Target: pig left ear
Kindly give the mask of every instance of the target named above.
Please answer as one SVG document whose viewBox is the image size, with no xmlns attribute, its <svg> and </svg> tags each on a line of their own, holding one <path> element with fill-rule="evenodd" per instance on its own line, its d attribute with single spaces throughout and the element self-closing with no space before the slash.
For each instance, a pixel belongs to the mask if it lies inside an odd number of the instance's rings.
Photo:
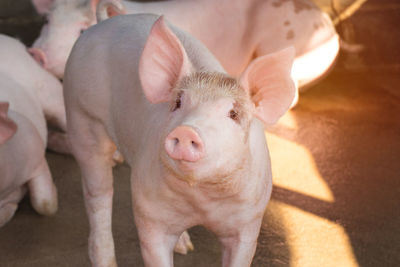
<svg viewBox="0 0 400 267">
<path fill-rule="evenodd" d="M 8 118 L 7 113 L 8 113 L 9 103 L 5 102 L 0 102 L 0 145 L 4 143 L 10 138 L 14 135 L 17 129 L 17 124 L 16 126 L 15 122 Z"/>
<path fill-rule="evenodd" d="M 50 8 L 53 4 L 54 0 L 32 0 L 32 3 L 38 13 L 38 14 L 43 15 L 49 13 L 50 9 Z"/>
<path fill-rule="evenodd" d="M 288 110 L 295 96 L 296 89 L 293 81 L 291 77 L 291 69 L 295 54 L 295 50 L 293 47 L 289 47 L 280 51 L 255 59 L 248 67 L 242 75 L 240 81 L 242 85 L 249 93 L 255 105 L 255 116 L 262 120 L 265 124 L 275 124 L 281 116 Z"/>
<path fill-rule="evenodd" d="M 190 73 L 191 68 L 191 64 L 182 45 L 179 40 L 171 30 L 167 26 L 164 21 L 163 16 L 161 16 L 154 24 L 150 32 L 142 53 L 139 64 L 139 76 L 144 93 L 147 99 L 152 103 L 159 103 L 169 101 L 171 96 L 171 90 L 182 78 Z"/>
</svg>

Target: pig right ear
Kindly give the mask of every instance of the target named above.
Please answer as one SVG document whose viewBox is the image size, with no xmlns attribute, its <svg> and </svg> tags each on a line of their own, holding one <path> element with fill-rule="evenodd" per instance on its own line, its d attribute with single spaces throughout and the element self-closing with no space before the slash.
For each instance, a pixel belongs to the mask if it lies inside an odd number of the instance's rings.
<svg viewBox="0 0 400 267">
<path fill-rule="evenodd" d="M 15 122 L 8 118 L 7 113 L 8 113 L 9 103 L 7 102 L 0 102 L 0 145 L 4 143 L 10 138 L 14 135 L 17 129 L 17 124 L 16 126 Z"/>
<path fill-rule="evenodd" d="M 296 93 L 296 88 L 291 77 L 291 69 L 295 54 L 295 50 L 292 46 L 277 52 L 256 59 L 250 64 L 242 75 L 240 80 L 242 85 L 249 93 L 255 106 L 255 116 L 262 120 L 266 124 L 275 124 L 281 116 L 286 112 L 294 100 Z"/>
<path fill-rule="evenodd" d="M 41 15 L 43 15 L 49 13 L 51 7 L 54 1 L 55 0 L 32 0 L 32 4 L 33 4 L 37 12 Z"/>
<path fill-rule="evenodd" d="M 171 96 L 171 89 L 185 76 L 189 75 L 191 68 L 191 64 L 182 45 L 179 40 L 167 26 L 164 21 L 163 16 L 161 16 L 154 24 L 151 30 L 143 50 L 139 64 L 139 78 L 146 98 L 152 103 L 159 103 L 169 101 Z"/>
</svg>

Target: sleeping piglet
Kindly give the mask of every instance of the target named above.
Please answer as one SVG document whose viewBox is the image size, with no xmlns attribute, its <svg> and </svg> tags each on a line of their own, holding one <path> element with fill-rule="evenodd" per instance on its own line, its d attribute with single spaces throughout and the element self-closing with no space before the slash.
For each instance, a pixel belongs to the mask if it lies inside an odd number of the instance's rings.
<svg viewBox="0 0 400 267">
<path fill-rule="evenodd" d="M 142 255 L 146 266 L 173 266 L 173 249 L 185 230 L 196 225 L 202 225 L 214 232 L 223 246 L 223 266 L 250 266 L 255 250 L 263 213 L 269 200 L 272 186 L 270 161 L 262 123 L 273 124 L 287 111 L 295 95 L 295 87 L 290 74 L 295 53 L 292 47 L 258 58 L 247 67 L 238 80 L 230 77 L 210 52 L 198 41 L 185 32 L 165 23 L 162 17 L 146 14 L 113 17 L 90 28 L 81 35 L 74 47 L 68 61 L 64 80 L 68 130 L 73 152 L 81 169 L 85 202 L 90 224 L 89 255 L 93 266 L 116 266 L 113 237 L 111 230 L 112 198 L 113 194 L 112 159 L 113 152 L 118 149 L 131 167 L 131 177 L 133 210 L 140 241 Z"/>
<path fill-rule="evenodd" d="M 39 131 L 29 118 L 20 113 L 9 109 L 9 103 L 0 100 L 0 227 L 9 221 L 13 216 L 18 206 L 19 201 L 23 198 L 29 188 L 32 207 L 40 214 L 45 215 L 53 215 L 57 210 L 57 193 L 45 157 L 45 143 Z M 4 85 L 4 80 L 2 80 L 0 85 Z"/>
</svg>

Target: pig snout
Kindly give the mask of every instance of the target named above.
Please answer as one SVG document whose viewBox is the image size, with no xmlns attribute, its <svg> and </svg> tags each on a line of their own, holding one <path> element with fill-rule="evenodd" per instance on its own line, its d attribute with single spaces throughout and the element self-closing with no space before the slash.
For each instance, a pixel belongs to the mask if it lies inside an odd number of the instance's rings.
<svg viewBox="0 0 400 267">
<path fill-rule="evenodd" d="M 28 51 L 35 60 L 36 61 L 44 68 L 46 68 L 47 64 L 47 59 L 46 55 L 42 49 L 38 48 L 29 48 Z"/>
<path fill-rule="evenodd" d="M 201 159 L 204 155 L 204 145 L 202 140 L 196 131 L 192 127 L 186 126 L 179 126 L 169 133 L 165 140 L 165 149 L 167 153 L 172 159 L 177 160 L 181 160 L 189 162 L 195 162 Z"/>
</svg>

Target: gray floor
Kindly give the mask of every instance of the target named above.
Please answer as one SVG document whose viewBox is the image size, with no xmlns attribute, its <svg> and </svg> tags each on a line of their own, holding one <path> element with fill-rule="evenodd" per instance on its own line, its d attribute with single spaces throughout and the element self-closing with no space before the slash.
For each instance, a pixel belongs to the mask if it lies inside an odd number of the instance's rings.
<svg viewBox="0 0 400 267">
<path fill-rule="evenodd" d="M 399 266 L 400 262 L 400 162 L 400 34 L 397 26 L 400 21 L 400 3 L 396 0 L 370 0 L 357 12 L 337 29 L 348 42 L 356 42 L 365 45 L 361 53 L 342 53 L 333 71 L 323 80 L 301 95 L 299 104 L 266 133 L 271 152 L 275 185 L 272 199 L 266 211 L 253 266 Z M 41 217 L 34 212 L 27 199 L 22 202 L 17 213 L 10 223 L 0 229 L 0 266 L 24 267 L 29 266 L 89 266 L 87 251 L 88 224 L 83 204 L 78 166 L 72 157 L 47 152 L 47 156 L 59 194 L 59 212 L 53 217 Z M 129 168 L 124 165 L 114 168 L 115 184 L 113 230 L 119 266 L 143 266 L 139 246 L 131 211 L 129 181 Z M 201 226 L 189 230 L 196 250 L 185 256 L 175 254 L 175 266 L 221 266 L 221 249 L 215 237 Z M 0 32 L 18 33 L 18 27 L 10 22 L 8 27 L 0 24 Z M 41 19 L 33 16 L 31 22 L 40 27 Z M 26 43 L 32 37 L 26 36 Z"/>
</svg>

